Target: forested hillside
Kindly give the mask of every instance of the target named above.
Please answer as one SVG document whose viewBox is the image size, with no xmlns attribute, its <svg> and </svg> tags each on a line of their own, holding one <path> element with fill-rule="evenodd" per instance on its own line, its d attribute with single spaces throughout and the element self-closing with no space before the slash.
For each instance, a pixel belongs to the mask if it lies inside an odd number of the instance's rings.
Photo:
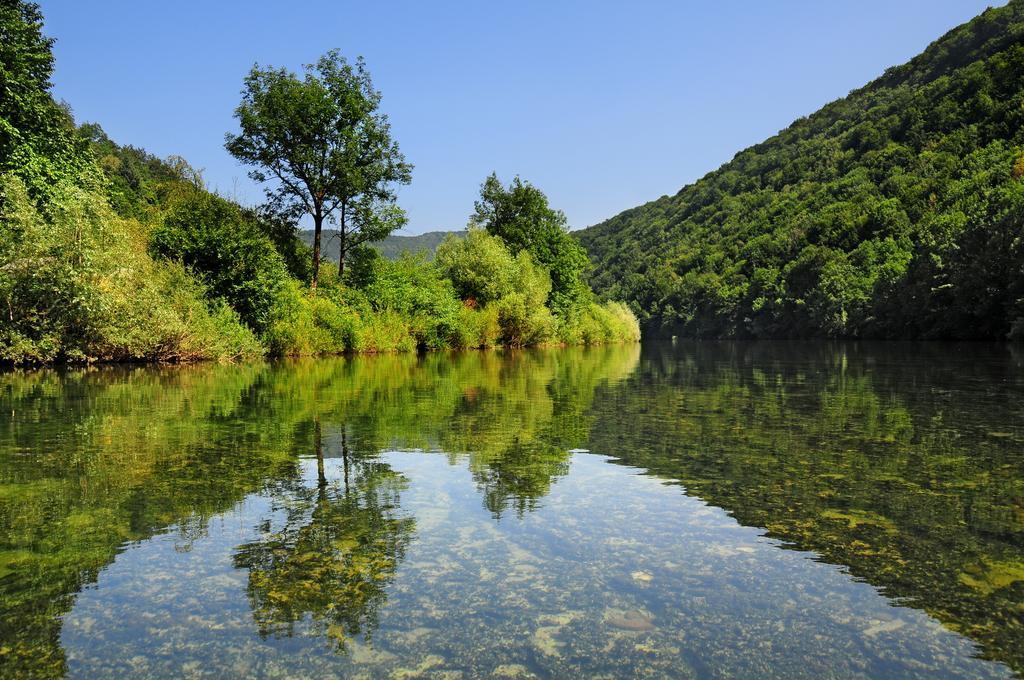
<svg viewBox="0 0 1024 680">
<path fill-rule="evenodd" d="M 1007 6 L 989 10 L 934 42 L 924 53 L 766 140 L 737 154 L 734 159 L 683 190 L 622 213 L 577 235 L 596 264 L 591 281 L 600 294 L 630 302 L 647 331 L 705 337 L 841 336 L 895 338 L 1024 338 L 1024 7 L 1024 0 L 1012 0 Z"/>
</svg>

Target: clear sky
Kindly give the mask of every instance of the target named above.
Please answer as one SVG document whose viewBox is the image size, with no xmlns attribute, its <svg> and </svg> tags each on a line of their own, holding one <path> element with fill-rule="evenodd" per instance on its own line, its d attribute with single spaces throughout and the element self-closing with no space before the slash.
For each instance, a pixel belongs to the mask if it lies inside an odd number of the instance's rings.
<svg viewBox="0 0 1024 680">
<path fill-rule="evenodd" d="M 261 201 L 262 192 L 222 147 L 245 74 L 254 63 L 298 69 L 335 46 L 350 58 L 364 55 L 402 150 L 415 166 L 412 184 L 401 191 L 400 202 L 411 218 L 406 233 L 463 228 L 482 179 L 493 170 L 506 182 L 516 173 L 543 189 L 575 228 L 591 225 L 630 207 L 678 190 L 755 143 L 922 51 L 933 39 L 997 2 L 981 0 L 734 0 L 654 2 L 515 2 L 257 1 L 41 0 L 48 34 L 56 38 L 55 96 L 70 103 L 79 122 L 98 121 L 116 142 L 140 146 L 160 156 L 178 154 L 203 171 L 209 186 L 249 204 Z"/>
</svg>

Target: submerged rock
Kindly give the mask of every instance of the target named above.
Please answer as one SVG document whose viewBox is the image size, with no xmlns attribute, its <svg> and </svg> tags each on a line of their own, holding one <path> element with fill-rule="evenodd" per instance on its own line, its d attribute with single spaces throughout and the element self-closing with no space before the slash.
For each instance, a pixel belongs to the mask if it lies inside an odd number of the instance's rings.
<svg viewBox="0 0 1024 680">
<path fill-rule="evenodd" d="M 492 674 L 493 677 L 509 678 L 535 678 L 537 676 L 524 666 L 520 664 L 502 664 L 495 668 Z"/>
<path fill-rule="evenodd" d="M 609 625 L 623 630 L 636 631 L 648 631 L 653 630 L 657 627 L 653 622 L 653 617 L 637 610 L 632 610 L 628 611 L 618 611 L 610 612 L 606 615 L 605 620 Z"/>
</svg>

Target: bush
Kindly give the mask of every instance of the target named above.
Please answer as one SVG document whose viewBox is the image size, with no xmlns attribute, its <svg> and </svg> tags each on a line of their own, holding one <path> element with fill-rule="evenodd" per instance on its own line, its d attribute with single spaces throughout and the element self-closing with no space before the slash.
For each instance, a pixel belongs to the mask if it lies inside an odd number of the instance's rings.
<svg viewBox="0 0 1024 680">
<path fill-rule="evenodd" d="M 613 334 L 610 340 L 624 342 L 638 342 L 641 338 L 641 329 L 636 315 L 625 303 L 618 301 L 607 301 L 601 307 L 605 309 L 612 323 Z"/>
<path fill-rule="evenodd" d="M 591 303 L 571 314 L 559 317 L 556 335 L 559 342 L 566 344 L 599 344 L 619 342 L 634 342 L 640 340 L 640 331 L 638 319 L 627 306 L 618 302 L 607 302 L 603 304 Z"/>
<path fill-rule="evenodd" d="M 23 183 L 12 175 L 0 176 L 0 295 L 7 318 L 0 331 L 0 360 L 18 363 L 108 360 L 149 360 L 168 361 L 259 356 L 262 352 L 253 334 L 240 325 L 237 315 L 228 314 L 218 305 L 207 306 L 205 288 L 178 265 L 154 261 L 148 254 L 145 230 L 137 222 L 118 217 L 100 194 L 66 183 L 51 188 L 45 216 L 31 201 Z"/>
<path fill-rule="evenodd" d="M 428 349 L 439 349 L 450 346 L 453 336 L 457 335 L 461 305 L 450 280 L 444 278 L 438 268 L 424 260 L 421 256 L 406 255 L 395 261 L 389 261 L 382 258 L 372 259 L 370 269 L 363 277 L 366 281 L 362 293 L 369 302 L 374 318 L 386 313 L 398 315 L 406 320 L 407 331 L 411 336 L 413 346 Z"/>
<path fill-rule="evenodd" d="M 279 356 L 306 356 L 320 354 L 336 354 L 359 349 L 362 322 L 357 311 L 342 304 L 330 296 L 331 290 L 314 292 L 307 290 L 297 280 L 289 279 L 284 285 L 275 301 L 275 309 L 264 339 L 272 355 Z"/>
<path fill-rule="evenodd" d="M 584 277 L 591 265 L 585 249 L 568 233 L 567 220 L 563 213 L 550 207 L 547 198 L 542 191 L 517 176 L 506 189 L 493 172 L 481 186 L 480 200 L 476 202 L 470 224 L 485 228 L 488 233 L 500 238 L 513 254 L 527 253 L 547 271 L 550 282 L 547 303 L 552 310 L 560 314 L 582 307 L 593 297 Z"/>
<path fill-rule="evenodd" d="M 400 351 L 412 351 L 416 349 L 417 343 L 408 324 L 401 314 L 393 310 L 382 310 L 365 318 L 359 331 L 357 351 L 370 353 Z"/>
<path fill-rule="evenodd" d="M 182 262 L 204 282 L 213 296 L 223 298 L 238 312 L 243 321 L 259 334 L 268 328 L 279 292 L 289 277 L 284 261 L 269 238 L 262 233 L 254 221 L 245 217 L 237 205 L 205 191 L 197 189 L 185 192 L 152 236 L 152 251 L 163 257 Z"/>
<path fill-rule="evenodd" d="M 459 310 L 457 326 L 450 338 L 450 345 L 455 349 L 489 348 L 498 344 L 501 337 L 501 330 L 498 317 L 498 305 L 491 305 L 485 308 L 477 308 L 470 306 L 464 306 Z"/>
<path fill-rule="evenodd" d="M 517 347 L 547 343 L 552 338 L 556 320 L 546 306 L 537 307 L 529 304 L 527 296 L 521 293 L 513 293 L 503 298 L 496 304 L 501 343 L 506 345 Z"/>
<path fill-rule="evenodd" d="M 304 243 L 298 235 L 296 223 L 288 217 L 276 213 L 266 208 L 256 211 L 244 211 L 246 218 L 254 221 L 259 231 L 270 240 L 281 257 L 289 274 L 303 283 L 310 283 L 312 274 L 312 248 Z"/>
<path fill-rule="evenodd" d="M 575 344 L 635 339 L 636 320 L 623 305 L 591 305 L 571 315 L 555 317 L 544 303 L 550 291 L 550 277 L 525 251 L 513 258 L 500 240 L 476 230 L 467 245 L 448 243 L 444 262 L 436 265 L 412 256 L 392 262 L 370 255 L 359 273 L 362 289 L 342 286 L 327 269 L 316 294 L 288 275 L 272 245 L 226 201 L 191 188 L 150 240 L 144 225 L 116 214 L 100 194 L 67 184 L 53 188 L 45 216 L 31 201 L 21 180 L 9 175 L 0 179 L 0 301 L 8 317 L 0 329 L 0 361 L 15 362 L 118 360 L 179 361 L 254 357 L 267 350 L 276 356 L 429 349 L 532 345 L 555 341 Z M 467 262 L 486 261 L 481 252 L 500 262 L 499 282 L 476 279 L 478 295 L 461 302 L 445 272 L 462 272 L 461 285 L 472 279 Z M 150 251 L 175 257 L 154 261 Z"/>
<path fill-rule="evenodd" d="M 515 286 L 520 273 L 517 261 L 501 239 L 479 228 L 470 227 L 465 239 L 449 234 L 437 249 L 434 262 L 443 275 L 449 278 L 461 299 L 470 300 L 479 305 L 485 305 L 498 300 L 515 291 Z"/>
</svg>

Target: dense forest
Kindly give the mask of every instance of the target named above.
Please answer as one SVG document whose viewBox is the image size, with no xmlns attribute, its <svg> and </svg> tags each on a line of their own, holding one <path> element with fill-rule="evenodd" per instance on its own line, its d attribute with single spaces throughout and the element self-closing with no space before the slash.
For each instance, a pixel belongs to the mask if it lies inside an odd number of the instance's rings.
<svg viewBox="0 0 1024 680">
<path fill-rule="evenodd" d="M 730 162 L 676 193 L 627 211 L 578 234 L 595 263 L 592 284 L 604 296 L 626 300 L 640 316 L 645 332 L 702 337 L 777 337 L 832 336 L 891 338 L 1024 338 L 1024 1 L 1012 0 L 1006 7 L 991 9 L 940 38 L 914 59 L 792 125 L 768 140 L 738 153 Z"/>
<path fill-rule="evenodd" d="M 260 207 L 244 207 L 207 189 L 200 174 L 181 158 L 159 159 L 141 149 L 114 143 L 97 124 L 76 124 L 67 105 L 56 102 L 50 93 L 54 59 L 38 4 L 14 0 L 0 6 L 0 363 L 42 363 L 58 361 L 179 361 L 285 355 L 551 344 L 587 344 L 639 339 L 637 320 L 623 304 L 597 302 L 583 280 L 590 262 L 567 230 L 563 214 L 549 206 L 541 190 L 517 179 L 506 189 L 492 176 L 483 184 L 470 238 L 443 243 L 444 258 L 403 257 L 390 262 L 370 246 L 404 223 L 404 213 L 394 203 L 393 185 L 408 182 L 411 170 L 393 139 L 362 59 L 351 64 L 333 50 L 299 76 L 284 69 L 254 68 L 245 81 L 242 102 L 236 112 L 241 134 L 228 136 L 226 146 L 267 187 L 268 202 Z M 314 187 L 314 205 L 302 205 L 302 194 L 287 195 L 288 177 L 277 172 L 284 160 L 266 156 L 263 136 L 287 114 L 288 135 L 309 141 L 290 150 L 288 161 L 305 165 L 329 133 L 335 135 L 324 182 Z M 304 209 L 319 227 L 336 222 L 346 258 L 338 267 L 324 266 L 318 238 L 312 250 L 302 242 L 297 227 Z"/>
</svg>

